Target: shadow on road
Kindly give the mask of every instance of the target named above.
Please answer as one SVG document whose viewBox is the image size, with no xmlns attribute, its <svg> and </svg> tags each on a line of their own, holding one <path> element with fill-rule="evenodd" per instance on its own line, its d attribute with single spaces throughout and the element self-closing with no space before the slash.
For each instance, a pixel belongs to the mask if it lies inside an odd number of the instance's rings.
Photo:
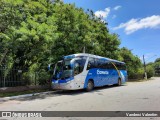
<svg viewBox="0 0 160 120">
<path fill-rule="evenodd" d="M 88 93 L 92 94 L 93 93 L 101 92 L 101 90 L 108 89 L 112 89 L 112 88 L 125 86 L 126 85 L 118 86 L 113 85 L 111 86 L 112 85 L 108 86 L 98 87 L 94 88 L 94 90 L 90 92 L 86 92 L 85 90 L 60 90 L 54 91 L 50 93 L 46 94 L 33 95 L 33 96 L 19 98 L 13 99 L 9 99 L 11 100 L 26 101 L 30 101 L 40 99 L 45 99 L 51 97 L 63 96 L 65 95 L 72 96 L 84 94 Z M 2 102 L 5 102 L 10 101 L 8 100 L 4 101 Z"/>
</svg>

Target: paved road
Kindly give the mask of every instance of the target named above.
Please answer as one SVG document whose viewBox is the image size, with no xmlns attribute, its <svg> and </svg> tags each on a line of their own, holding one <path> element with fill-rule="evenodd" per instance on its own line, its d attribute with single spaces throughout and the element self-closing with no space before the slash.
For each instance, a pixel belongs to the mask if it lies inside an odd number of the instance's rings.
<svg viewBox="0 0 160 120">
<path fill-rule="evenodd" d="M 60 91 L 47 95 L 41 95 L 33 97 L 17 99 L 18 100 L 10 100 L 5 102 L 1 102 L 0 105 L 0 111 L 53 111 L 160 111 L 160 78 L 151 78 L 153 79 L 148 81 L 142 82 L 129 82 L 122 86 L 118 87 L 112 86 L 108 86 L 100 88 L 96 88 L 94 91 L 90 92 L 86 92 L 82 90 L 78 91 L 66 91 L 62 92 Z M 149 118 L 152 119 L 159 119 L 157 118 Z M 145 118 L 141 118 L 139 119 L 143 119 Z"/>
</svg>

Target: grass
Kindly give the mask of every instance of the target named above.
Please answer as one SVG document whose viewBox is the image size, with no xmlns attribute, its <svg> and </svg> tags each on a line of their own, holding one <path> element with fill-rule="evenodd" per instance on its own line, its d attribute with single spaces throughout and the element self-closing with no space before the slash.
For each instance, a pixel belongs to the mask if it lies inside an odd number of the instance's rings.
<svg viewBox="0 0 160 120">
<path fill-rule="evenodd" d="M 144 79 L 138 79 L 140 80 L 137 79 L 135 80 L 129 80 L 126 82 L 143 82 L 147 80 Z"/>
<path fill-rule="evenodd" d="M 145 80 L 147 79 L 141 79 L 129 80 L 126 82 L 143 82 L 151 80 L 154 80 L 154 78 L 148 78 L 150 79 Z"/>
<path fill-rule="evenodd" d="M 1 93 L 0 92 L 0 97 L 8 97 L 21 95 L 28 94 L 38 93 L 41 92 L 46 92 L 50 90 L 48 89 L 44 90 L 31 90 L 27 91 L 15 92 Z"/>
</svg>

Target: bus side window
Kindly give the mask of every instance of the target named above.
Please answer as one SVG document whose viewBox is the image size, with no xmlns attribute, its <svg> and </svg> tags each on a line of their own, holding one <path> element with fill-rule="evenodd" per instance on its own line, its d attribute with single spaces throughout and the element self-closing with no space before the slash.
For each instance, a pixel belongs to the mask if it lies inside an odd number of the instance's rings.
<svg viewBox="0 0 160 120">
<path fill-rule="evenodd" d="M 118 68 L 116 69 L 120 70 L 120 64 L 115 62 L 114 65 Z"/>
<path fill-rule="evenodd" d="M 122 63 L 117 63 L 118 69 L 121 70 L 123 69 L 123 67 Z"/>
<path fill-rule="evenodd" d="M 80 68 L 80 64 L 77 62 L 76 61 L 74 68 L 74 73 L 75 75 L 80 73 L 81 72 Z"/>
<path fill-rule="evenodd" d="M 100 68 L 105 69 L 105 60 L 100 60 L 101 63 Z"/>
<path fill-rule="evenodd" d="M 106 60 L 101 59 L 97 59 L 96 69 L 97 68 L 106 69 Z"/>
<path fill-rule="evenodd" d="M 121 63 L 115 63 L 115 64 L 119 71 L 120 70 L 126 70 L 126 68 L 125 64 Z"/>
<path fill-rule="evenodd" d="M 98 59 L 96 58 L 94 58 L 94 68 L 98 68 Z"/>
<path fill-rule="evenodd" d="M 97 66 L 95 67 L 100 68 L 100 66 L 101 64 L 99 59 L 97 59 Z"/>
<path fill-rule="evenodd" d="M 90 57 L 88 62 L 87 69 L 88 70 L 94 68 L 95 68 L 95 59 Z"/>
<path fill-rule="evenodd" d="M 126 70 L 126 65 L 125 64 L 121 64 L 121 68 L 122 70 Z"/>
<path fill-rule="evenodd" d="M 103 68 L 103 60 L 99 59 L 97 61 L 97 68 Z"/>
<path fill-rule="evenodd" d="M 74 70 L 75 74 L 79 74 L 79 73 L 83 72 L 83 70 L 86 60 L 85 58 L 81 58 L 80 60 L 77 60 L 76 59 L 74 68 L 75 72 Z"/>
<path fill-rule="evenodd" d="M 105 61 L 104 68 L 106 69 L 110 69 L 111 65 L 109 64 L 112 64 L 108 61 Z"/>
<path fill-rule="evenodd" d="M 111 62 L 109 62 L 110 69 L 115 69 L 115 66 L 114 65 L 116 65 L 116 63 L 113 62 L 111 63 Z M 113 64 L 114 64 L 114 65 Z"/>
<path fill-rule="evenodd" d="M 118 66 L 119 70 L 123 70 L 123 64 L 122 63 L 118 63 Z"/>
</svg>

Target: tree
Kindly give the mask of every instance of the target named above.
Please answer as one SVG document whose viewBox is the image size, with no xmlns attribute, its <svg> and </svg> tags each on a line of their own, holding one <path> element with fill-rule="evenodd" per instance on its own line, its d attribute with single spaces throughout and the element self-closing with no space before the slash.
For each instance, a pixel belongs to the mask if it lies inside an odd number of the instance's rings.
<svg viewBox="0 0 160 120">
<path fill-rule="evenodd" d="M 155 63 L 158 62 L 160 62 L 160 58 L 157 58 L 155 61 Z"/>
<path fill-rule="evenodd" d="M 150 64 L 147 64 L 146 68 L 147 74 L 147 78 L 149 78 L 153 77 L 155 73 L 153 65 L 153 63 L 148 63 Z"/>
<path fill-rule="evenodd" d="M 34 72 L 39 70 L 44 69 L 44 64 L 46 67 L 46 63 L 45 60 L 49 61 L 46 56 L 51 54 L 50 50 L 52 45 L 54 41 L 57 36 L 55 31 L 56 29 L 55 20 L 52 9 L 53 5 L 50 1 L 40 0 L 31 1 L 29 0 L 24 1 L 22 0 L 16 0 L 14 1 L 10 0 L 4 1 L 6 0 L 0 0 L 1 4 L 0 8 L 1 12 L 0 25 L 1 36 L 0 38 L 1 42 L 0 47 L 1 45 L 1 56 L 3 56 L 1 60 L 7 67 L 9 69 L 11 68 L 26 69 L 29 71 L 28 76 Z M 25 76 L 28 74 L 24 72 Z M 44 61 L 42 60 L 45 59 Z"/>
<path fill-rule="evenodd" d="M 61 56 L 70 54 L 81 53 L 85 47 L 87 53 L 95 54 L 115 59 L 125 60 L 130 58 L 132 62 L 127 61 L 129 68 L 129 73 L 137 70 L 140 63 L 139 59 L 131 53 L 129 51 L 127 48 L 119 49 L 120 41 L 119 37 L 116 33 L 110 34 L 107 27 L 107 23 L 103 22 L 101 18 L 97 18 L 94 14 L 93 11 L 89 10 L 86 13 L 82 8 L 78 8 L 73 4 L 65 4 L 59 0 L 52 2 L 49 0 L 0 0 L 0 9 L 1 13 L 0 22 L 0 57 L 1 55 L 0 63 L 6 64 L 8 71 L 13 68 L 24 69 L 27 71 L 23 72 L 24 79 L 31 79 L 30 76 L 38 72 L 40 77 L 38 78 L 48 79 L 48 74 L 45 70 L 47 64 L 57 61 Z M 41 83 L 45 82 L 41 79 Z M 136 66 L 132 65 L 136 63 Z"/>
<path fill-rule="evenodd" d="M 141 80 L 143 77 L 142 63 L 141 62 L 139 58 L 138 57 L 138 56 L 133 55 L 131 51 L 128 49 L 124 47 L 120 49 L 119 56 L 119 60 L 124 61 L 126 63 L 127 67 L 128 75 L 130 79 L 137 79 L 139 76 Z"/>
<path fill-rule="evenodd" d="M 153 66 L 155 73 L 156 76 L 160 76 L 160 58 L 157 58 L 153 64 L 152 68 Z"/>
<path fill-rule="evenodd" d="M 88 14 L 85 13 L 82 8 L 76 8 L 75 5 L 70 4 L 66 4 L 60 3 L 62 4 L 56 4 L 54 8 L 56 18 L 57 30 L 59 37 L 60 38 L 56 39 L 55 45 L 53 47 L 52 51 L 58 56 L 59 56 L 82 52 L 84 47 L 86 48 L 86 52 L 88 53 L 97 54 L 103 56 L 114 58 L 116 56 L 114 52 L 117 50 L 120 43 L 120 39 L 119 41 L 117 34 L 111 34 L 109 33 L 105 23 L 101 22 L 101 20 L 89 12 Z"/>
</svg>

